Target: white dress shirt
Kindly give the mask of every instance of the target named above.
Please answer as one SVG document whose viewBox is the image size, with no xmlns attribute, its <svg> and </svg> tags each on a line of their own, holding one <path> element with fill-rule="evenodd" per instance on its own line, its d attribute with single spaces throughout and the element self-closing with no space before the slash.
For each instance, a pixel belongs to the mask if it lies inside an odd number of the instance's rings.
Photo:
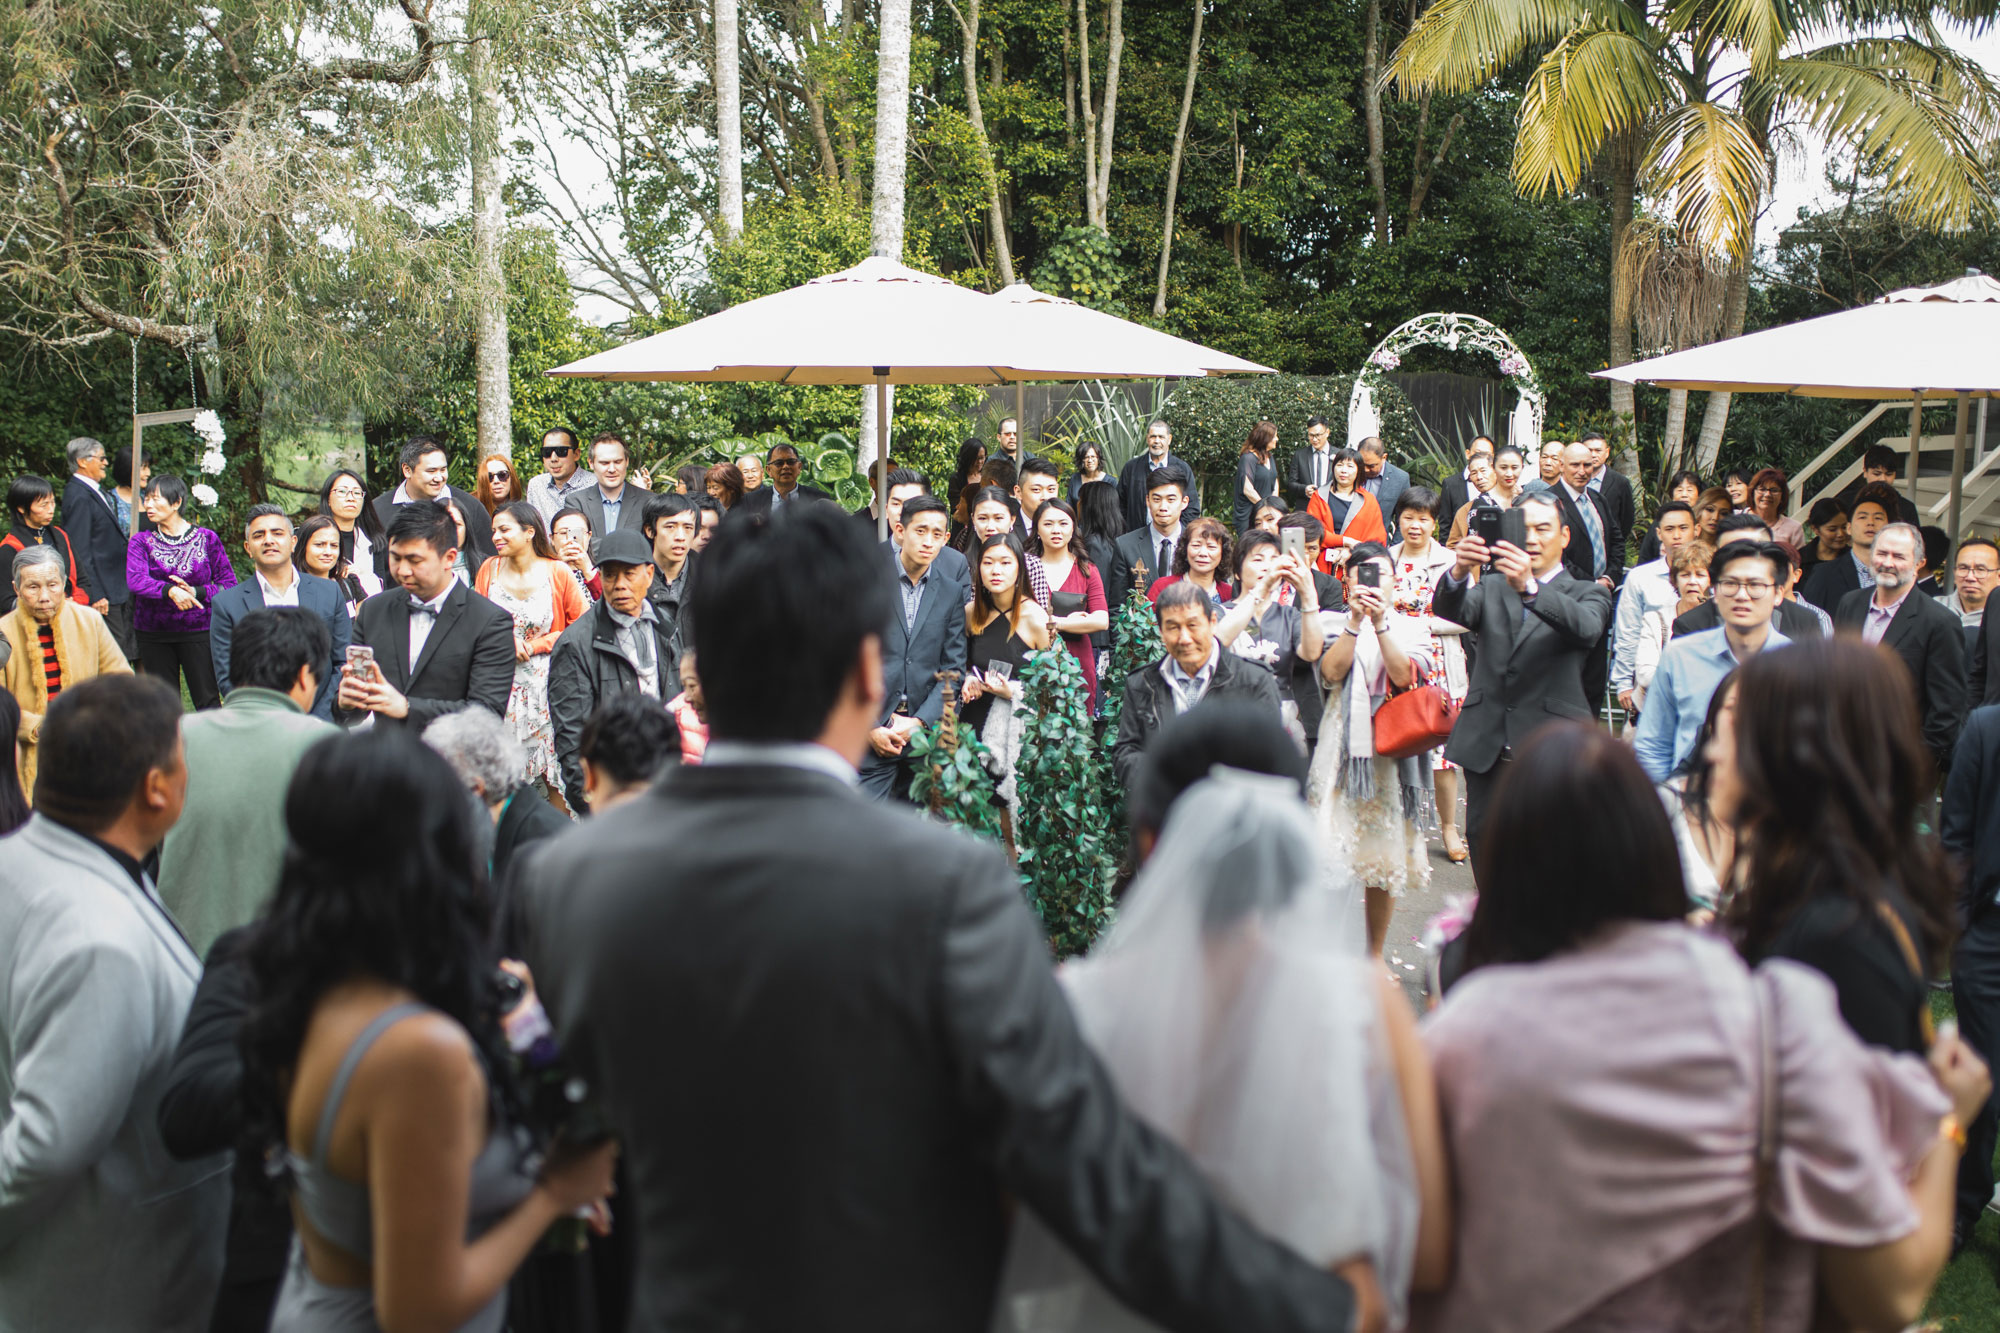
<svg viewBox="0 0 2000 1333">
<path fill-rule="evenodd" d="M 1674 606 L 1679 601 L 1667 562 L 1661 558 L 1636 567 L 1628 573 L 1618 598 L 1613 627 L 1613 657 L 1609 680 L 1614 695 L 1632 687 L 1636 681 L 1637 647 L 1646 615 L 1653 611 Z"/>
<path fill-rule="evenodd" d="M 254 575 L 266 608 L 299 606 L 300 578 L 295 572 L 287 588 L 281 592 L 272 585 L 260 571 L 255 571 Z"/>
<path fill-rule="evenodd" d="M 408 659 L 409 675 L 405 681 L 406 686 L 414 675 L 424 647 L 435 625 L 436 616 L 441 610 L 454 589 L 448 586 L 433 599 L 419 603 L 414 594 L 403 594 L 412 597 L 412 606 L 409 621 Z M 428 610 L 429 615 L 417 609 L 419 605 Z"/>
</svg>

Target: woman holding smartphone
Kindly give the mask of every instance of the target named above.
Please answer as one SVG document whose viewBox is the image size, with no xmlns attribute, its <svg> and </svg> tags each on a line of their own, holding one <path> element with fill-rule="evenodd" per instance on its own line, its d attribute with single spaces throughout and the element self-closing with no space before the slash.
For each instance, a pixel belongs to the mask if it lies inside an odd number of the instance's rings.
<svg viewBox="0 0 2000 1333">
<path fill-rule="evenodd" d="M 1011 532 L 981 538 L 975 556 L 975 594 L 967 606 L 965 619 L 968 642 L 967 673 L 961 696 L 960 721 L 982 732 L 996 699 L 1018 699 L 1021 686 L 1012 678 L 1031 653 L 1049 648 L 1054 634 L 1048 614 L 1029 592 L 1024 550 Z"/>
</svg>

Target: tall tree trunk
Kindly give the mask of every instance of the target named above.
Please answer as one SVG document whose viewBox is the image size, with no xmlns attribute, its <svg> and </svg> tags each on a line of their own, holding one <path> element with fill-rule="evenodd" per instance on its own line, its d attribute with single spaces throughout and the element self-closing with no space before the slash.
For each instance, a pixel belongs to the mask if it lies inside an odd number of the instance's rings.
<svg viewBox="0 0 2000 1333">
<path fill-rule="evenodd" d="M 1107 0 L 1107 47 L 1104 89 L 1099 125 L 1101 139 L 1097 158 L 1096 201 L 1096 226 L 1108 234 L 1108 196 L 1113 157 L 1113 145 L 1122 53 L 1124 42 L 1122 27 L 1122 0 Z"/>
<path fill-rule="evenodd" d="M 737 0 L 714 0 L 716 120 L 719 204 L 725 242 L 740 238 L 743 228 L 742 146 Z"/>
<path fill-rule="evenodd" d="M 1092 94 L 1087 0 L 1076 0 L 1075 11 L 1077 29 L 1079 77 L 1077 93 L 1083 127 L 1084 171 L 1083 175 L 1086 222 L 1094 226 L 1101 225 L 1096 209 L 1095 183 L 1096 177 L 1096 112 Z"/>
<path fill-rule="evenodd" d="M 477 451 L 480 458 L 512 455 L 511 401 L 508 318 L 503 258 L 506 220 L 500 154 L 501 89 L 494 61 L 492 34 L 485 30 L 483 8 L 476 5 L 469 15 L 466 74 L 469 101 L 473 312 L 475 328 L 475 387 Z"/>
<path fill-rule="evenodd" d="M 1175 221 L 1178 180 L 1183 157 L 1197 77 L 1203 26 L 1205 0 L 1194 0 L 1192 30 L 1182 102 L 1171 157 L 1165 197 L 1162 240 L 1153 313 L 1157 318 L 1166 314 L 1168 277 Z"/>
<path fill-rule="evenodd" d="M 1732 395 L 1726 392 L 1710 391 L 1698 443 L 1698 469 L 1707 475 L 1714 467 L 1722 444 Z M 1726 339 L 1741 336 L 1746 321 L 1749 280 L 1749 263 L 1739 263 L 1733 270 L 1727 292 L 1726 324 L 1722 337 Z"/>
<path fill-rule="evenodd" d="M 1238 126 L 1239 118 L 1238 109 L 1231 108 L 1231 141 L 1234 164 L 1234 189 L 1236 196 L 1240 198 L 1245 170 L 1246 150 L 1240 139 Z M 1239 220 L 1228 223 L 1227 233 L 1229 246 L 1240 283 L 1245 280 L 1243 258 L 1243 225 Z"/>
<path fill-rule="evenodd" d="M 1684 466 L 1682 461 L 1685 445 L 1685 431 L 1687 418 L 1688 390 L 1681 388 L 1670 389 L 1662 450 L 1663 472 L 1668 478 Z"/>
<path fill-rule="evenodd" d="M 988 223 L 1001 280 L 1005 286 L 1016 282 L 1013 260 L 994 156 L 985 128 L 977 71 L 977 48 L 980 19 L 980 0 L 968 0 L 966 12 L 962 12 L 952 0 L 946 0 L 962 34 L 962 68 L 969 120 L 979 153 L 981 170 L 988 197 Z"/>
<path fill-rule="evenodd" d="M 1076 76 L 1073 61 L 1073 32 L 1074 14 L 1065 6 L 1062 52 L 1063 98 L 1063 109 L 1066 155 L 1073 155 L 1075 148 L 1076 98 Z"/>
<path fill-rule="evenodd" d="M 1615 136 L 1610 144 L 1612 220 L 1610 246 L 1613 265 L 1624 248 L 1635 214 L 1638 143 L 1634 134 L 1626 133 Z M 1615 465 L 1630 478 L 1638 477 L 1635 392 L 1632 385 L 1612 381 L 1610 399 L 1615 422 L 1611 432 L 1621 437 Z M 1610 366 L 1624 365 L 1634 360 L 1634 314 L 1626 285 L 1613 282 L 1609 312 L 1608 359 Z"/>
<path fill-rule="evenodd" d="M 1384 131 L 1379 80 L 1381 11 L 1380 0 L 1368 0 L 1365 16 L 1362 84 L 1367 142 L 1367 170 L 1374 201 L 1374 238 L 1376 246 L 1385 250 L 1389 243 L 1389 221 L 1383 159 L 1384 149 Z"/>
<path fill-rule="evenodd" d="M 875 128 L 875 154 L 872 186 L 871 253 L 902 262 L 904 246 L 904 204 L 908 113 L 910 94 L 910 0 L 880 0 Z M 873 389 L 863 390 L 861 439 L 858 453 L 864 468 L 875 459 L 878 423 Z M 890 396 L 890 410 L 893 415 L 893 389 Z"/>
</svg>

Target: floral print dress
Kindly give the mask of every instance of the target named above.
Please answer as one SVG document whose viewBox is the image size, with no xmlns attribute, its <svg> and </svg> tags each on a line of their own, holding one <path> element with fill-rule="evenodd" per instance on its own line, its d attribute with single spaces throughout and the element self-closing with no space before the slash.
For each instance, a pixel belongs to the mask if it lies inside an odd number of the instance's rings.
<svg viewBox="0 0 2000 1333">
<path fill-rule="evenodd" d="M 544 780 L 552 791 L 562 791 L 562 780 L 555 750 L 548 700 L 549 653 L 532 653 L 524 660 L 517 661 L 506 713 L 508 727 L 527 754 L 526 781 Z M 517 639 L 531 641 L 550 632 L 555 618 L 553 593 L 546 578 L 539 581 L 534 592 L 523 600 L 512 595 L 495 579 L 486 595 L 513 618 Z"/>
<path fill-rule="evenodd" d="M 1430 628 L 1430 658 L 1442 677 L 1431 682 L 1442 686 L 1453 701 L 1462 704 L 1468 689 L 1468 676 L 1462 640 L 1464 628 L 1434 615 L 1432 605 L 1438 580 L 1452 569 L 1455 559 L 1451 548 L 1435 541 L 1420 555 L 1408 555 L 1402 542 L 1390 549 L 1396 577 L 1392 603 L 1393 610 Z M 1442 745 L 1430 753 L 1435 769 L 1456 768 L 1444 759 Z"/>
</svg>

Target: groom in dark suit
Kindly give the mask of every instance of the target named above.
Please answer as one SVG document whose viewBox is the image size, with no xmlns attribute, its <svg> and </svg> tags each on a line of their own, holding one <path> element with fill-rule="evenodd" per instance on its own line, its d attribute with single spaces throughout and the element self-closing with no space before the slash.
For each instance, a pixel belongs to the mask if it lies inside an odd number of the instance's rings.
<svg viewBox="0 0 2000 1333">
<path fill-rule="evenodd" d="M 942 713 L 941 671 L 963 672 L 966 665 L 965 594 L 960 584 L 935 566 L 949 536 L 949 514 L 942 502 L 926 494 L 905 500 L 896 528 L 898 546 L 889 560 L 897 596 L 892 614 L 885 619 L 880 643 L 885 690 L 880 717 L 869 738 L 869 754 L 860 771 L 861 788 L 876 800 L 906 793 L 912 770 L 904 757 L 909 741 L 920 727 L 938 721 Z"/>
<path fill-rule="evenodd" d="M 375 672 L 366 678 L 343 672 L 337 702 L 343 710 L 372 713 L 379 725 L 408 726 L 419 732 L 435 718 L 475 703 L 504 717 L 516 667 L 513 617 L 453 577 L 457 527 L 440 504 L 413 503 L 400 506 L 385 536 L 388 566 L 398 585 L 364 601 L 354 617 L 353 642 L 374 649 Z"/>
<path fill-rule="evenodd" d="M 1600 649 L 1611 615 L 1611 592 L 1595 582 L 1576 578 L 1564 566 L 1563 551 L 1571 536 L 1554 499 L 1538 493 L 1516 501 L 1526 526 L 1526 549 L 1502 541 L 1490 550 L 1476 534 L 1458 543 L 1454 568 L 1439 581 L 1432 613 L 1470 628 L 1481 638 L 1466 698 L 1444 754 L 1466 772 L 1466 837 L 1474 852 L 1474 868 L 1486 807 L 1512 753 L 1539 725 L 1565 719 L 1588 721 L 1595 713 L 1582 684 L 1587 655 Z M 1490 556 L 1493 562 L 1474 586 L 1468 576 Z"/>
<path fill-rule="evenodd" d="M 853 786 L 885 704 L 882 627 L 899 619 L 901 594 L 877 545 L 835 506 L 806 506 L 781 523 L 733 513 L 708 549 L 692 601 L 710 737 L 703 765 L 671 767 L 651 791 L 541 845 L 522 871 L 528 960 L 565 1052 L 623 1145 L 643 1260 L 628 1328 L 980 1333 L 989 1328 L 1007 1239 L 1007 1199 L 1034 1213 L 1139 1316 L 1172 1330 L 1344 1333 L 1356 1323 L 1356 1293 L 1341 1279 L 1262 1237 L 1214 1199 L 1183 1152 L 1129 1113 L 1074 1021 L 1014 872 L 995 846 L 861 798 Z"/>
</svg>

